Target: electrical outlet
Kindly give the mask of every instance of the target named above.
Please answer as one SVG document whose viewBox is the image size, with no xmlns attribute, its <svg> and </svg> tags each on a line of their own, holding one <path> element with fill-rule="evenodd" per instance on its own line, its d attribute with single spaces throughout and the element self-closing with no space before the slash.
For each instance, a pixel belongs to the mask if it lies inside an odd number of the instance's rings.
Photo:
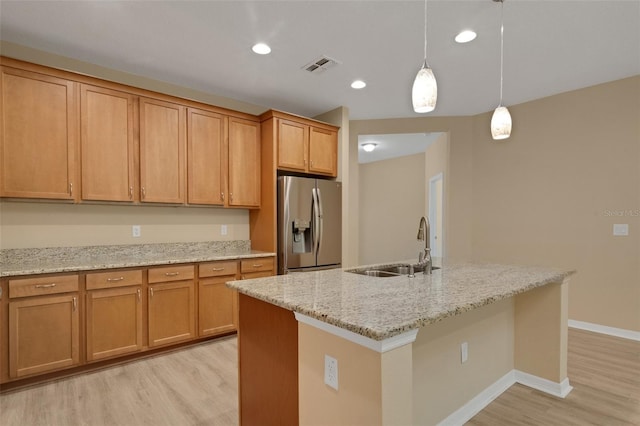
<svg viewBox="0 0 640 426">
<path fill-rule="evenodd" d="M 325 355 L 325 360 L 324 379 L 324 383 L 338 391 L 338 360 L 328 355 Z"/>
<path fill-rule="evenodd" d="M 223 236 L 227 235 L 228 232 L 227 225 L 221 225 L 220 232 L 221 235 Z"/>
<path fill-rule="evenodd" d="M 133 225 L 132 228 L 132 237 L 139 238 L 137 237 L 141 237 L 141 226 L 139 225 Z"/>
<path fill-rule="evenodd" d="M 616 236 L 628 236 L 629 234 L 629 225 L 627 224 L 614 224 L 613 227 L 613 235 Z"/>
<path fill-rule="evenodd" d="M 465 363 L 468 359 L 468 344 L 467 342 L 463 342 L 461 345 L 460 349 L 461 351 L 461 363 Z"/>
</svg>

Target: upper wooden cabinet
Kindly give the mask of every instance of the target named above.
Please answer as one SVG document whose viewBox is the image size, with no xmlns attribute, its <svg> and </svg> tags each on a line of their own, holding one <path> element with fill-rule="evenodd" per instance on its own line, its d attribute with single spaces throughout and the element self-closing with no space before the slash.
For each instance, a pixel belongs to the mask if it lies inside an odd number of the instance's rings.
<svg viewBox="0 0 640 426">
<path fill-rule="evenodd" d="M 228 205 L 236 207 L 260 207 L 260 126 L 258 122 L 238 118 L 230 117 L 229 122 L 228 164 L 229 170 L 229 196 Z"/>
<path fill-rule="evenodd" d="M 337 176 L 337 128 L 330 125 L 274 111 L 269 111 L 262 116 L 263 120 L 273 118 L 273 124 L 277 129 L 276 137 L 277 153 L 277 169 L 335 177 Z"/>
<path fill-rule="evenodd" d="M 77 123 L 77 84 L 71 81 L 38 73 L 2 66 L 0 70 L 1 88 L 0 113 L 0 196 L 8 197 L 55 199 L 72 200 L 78 191 L 76 175 Z"/>
<path fill-rule="evenodd" d="M 83 84 L 81 88 L 80 112 L 81 118 L 81 158 L 82 180 L 82 200 L 117 201 L 133 201 L 135 168 L 134 157 L 134 105 L 137 97 L 127 93 Z"/>
<path fill-rule="evenodd" d="M 140 196 L 141 202 L 172 203 L 185 203 L 185 129 L 186 113 L 183 105 L 141 97 L 139 101 L 140 119 Z"/>
<path fill-rule="evenodd" d="M 224 115 L 197 109 L 187 108 L 187 201 L 191 204 L 224 205 L 225 201 L 227 167 L 226 154 L 227 147 L 226 140 L 226 119 Z"/>
</svg>

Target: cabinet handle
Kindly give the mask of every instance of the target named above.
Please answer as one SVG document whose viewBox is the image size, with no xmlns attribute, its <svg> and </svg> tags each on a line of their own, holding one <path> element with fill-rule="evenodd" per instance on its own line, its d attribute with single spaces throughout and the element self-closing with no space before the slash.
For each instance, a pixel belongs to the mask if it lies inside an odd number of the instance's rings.
<svg viewBox="0 0 640 426">
<path fill-rule="evenodd" d="M 310 167 L 313 167 L 313 160 L 310 160 Z"/>
<path fill-rule="evenodd" d="M 2 289 L 0 286 L 0 300 L 2 300 Z"/>
<path fill-rule="evenodd" d="M 39 284 L 35 285 L 35 288 L 39 288 L 37 289 L 44 288 L 52 288 L 56 286 L 56 283 L 53 283 L 49 284 Z"/>
<path fill-rule="evenodd" d="M 146 192 L 145 187 L 142 187 L 141 190 L 142 199 L 146 198 Z"/>
<path fill-rule="evenodd" d="M 137 297 L 139 303 L 141 300 L 141 290 L 139 289 L 137 289 Z"/>
<path fill-rule="evenodd" d="M 252 264 L 253 268 L 259 268 L 263 266 L 263 264 L 253 264 L 253 266 Z"/>
<path fill-rule="evenodd" d="M 149 288 L 150 298 L 154 298 L 153 297 L 154 292 L 152 287 Z"/>
<path fill-rule="evenodd" d="M 224 193 L 225 192 L 221 192 L 221 201 L 224 202 L 224 197 L 225 199 Z"/>
<path fill-rule="evenodd" d="M 132 199 L 133 197 L 133 188 L 131 185 L 129 188 L 129 198 Z"/>
<path fill-rule="evenodd" d="M 223 268 L 212 268 L 212 271 L 216 272 L 225 270 L 224 266 Z"/>
<path fill-rule="evenodd" d="M 233 202 L 233 193 L 230 192 L 229 194 L 230 200 L 230 202 Z"/>
<path fill-rule="evenodd" d="M 69 183 L 69 188 L 70 196 L 73 197 L 73 183 Z"/>
<path fill-rule="evenodd" d="M 166 271 L 165 276 L 178 276 L 179 274 L 179 272 L 167 272 Z"/>
<path fill-rule="evenodd" d="M 77 309 L 77 298 L 75 297 L 73 297 L 73 311 L 76 311 Z"/>
<path fill-rule="evenodd" d="M 120 276 L 122 277 L 113 278 L 109 278 L 108 277 L 107 282 L 118 282 L 124 280 L 124 277 Z"/>
</svg>

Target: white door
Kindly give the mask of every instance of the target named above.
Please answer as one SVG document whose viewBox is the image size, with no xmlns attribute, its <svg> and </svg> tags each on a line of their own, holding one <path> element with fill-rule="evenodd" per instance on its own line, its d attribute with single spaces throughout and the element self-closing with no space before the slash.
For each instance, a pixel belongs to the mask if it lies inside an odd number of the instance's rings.
<svg viewBox="0 0 640 426">
<path fill-rule="evenodd" d="M 444 242 L 443 227 L 443 174 L 440 173 L 429 179 L 429 218 L 431 229 L 430 241 L 431 253 L 433 257 L 443 257 L 444 252 L 443 247 Z"/>
</svg>

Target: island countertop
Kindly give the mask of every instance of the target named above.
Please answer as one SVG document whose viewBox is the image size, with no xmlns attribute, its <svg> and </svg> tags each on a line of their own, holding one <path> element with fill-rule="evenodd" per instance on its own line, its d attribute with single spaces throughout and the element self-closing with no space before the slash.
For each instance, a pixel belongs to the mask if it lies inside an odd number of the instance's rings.
<svg viewBox="0 0 640 426">
<path fill-rule="evenodd" d="M 351 273 L 344 269 L 338 269 L 299 273 L 239 281 L 232 281 L 226 284 L 243 294 L 316 319 L 375 340 L 383 340 L 426 325 L 533 289 L 551 283 L 561 282 L 576 271 L 543 267 L 466 263 L 446 263 L 442 269 L 434 270 L 432 275 L 417 273 L 413 279 L 405 275 L 394 277 L 373 277 Z"/>
<path fill-rule="evenodd" d="M 11 249 L 0 250 L 0 277 L 107 269 L 135 267 L 184 263 L 189 263 L 275 256 L 275 253 L 256 251 L 250 249 L 250 240 L 237 240 L 235 241 L 218 241 L 183 243 L 166 243 L 127 245 L 112 245 L 77 247 L 66 247 Z"/>
</svg>

